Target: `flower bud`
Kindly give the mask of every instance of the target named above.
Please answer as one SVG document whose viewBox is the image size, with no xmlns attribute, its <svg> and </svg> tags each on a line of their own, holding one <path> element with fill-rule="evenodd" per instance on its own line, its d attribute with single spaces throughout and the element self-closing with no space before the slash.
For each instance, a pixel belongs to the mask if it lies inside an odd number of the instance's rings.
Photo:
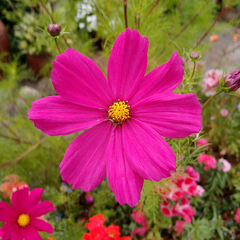
<svg viewBox="0 0 240 240">
<path fill-rule="evenodd" d="M 196 51 L 194 51 L 190 53 L 190 58 L 191 56 L 192 60 L 197 60 L 199 57 L 199 53 Z"/>
<path fill-rule="evenodd" d="M 51 36 L 56 37 L 54 36 L 58 36 L 61 31 L 61 26 L 57 24 L 49 24 L 47 28 L 47 30 Z"/>
<path fill-rule="evenodd" d="M 225 87 L 229 87 L 231 92 L 238 90 L 236 89 L 240 88 L 240 70 L 235 70 L 233 71 L 224 78 Z"/>
</svg>

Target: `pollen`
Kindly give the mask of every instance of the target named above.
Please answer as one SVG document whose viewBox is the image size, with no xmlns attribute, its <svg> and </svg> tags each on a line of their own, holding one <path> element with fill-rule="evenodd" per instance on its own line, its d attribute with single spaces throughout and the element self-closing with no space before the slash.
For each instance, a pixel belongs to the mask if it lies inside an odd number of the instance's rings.
<svg viewBox="0 0 240 240">
<path fill-rule="evenodd" d="M 24 227 L 28 225 L 30 221 L 30 219 L 29 215 L 25 214 L 21 214 L 18 218 L 17 223 L 18 221 L 19 226 Z"/>
<path fill-rule="evenodd" d="M 130 107 L 131 106 L 127 105 L 128 101 L 120 101 L 118 98 L 118 102 L 116 102 L 111 106 L 109 106 L 109 110 L 108 111 L 109 113 L 109 117 L 116 123 L 123 123 L 123 121 L 130 117 L 129 112 Z"/>
</svg>

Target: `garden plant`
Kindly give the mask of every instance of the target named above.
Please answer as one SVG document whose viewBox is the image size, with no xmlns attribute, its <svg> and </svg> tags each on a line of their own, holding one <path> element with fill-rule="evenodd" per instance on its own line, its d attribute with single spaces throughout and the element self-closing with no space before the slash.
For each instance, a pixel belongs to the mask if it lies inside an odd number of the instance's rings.
<svg viewBox="0 0 240 240">
<path fill-rule="evenodd" d="M 0 5 L 0 19 L 5 30 L 0 33 L 0 232 L 0 240 L 104 240 L 108 239 L 135 240 L 139 239 L 156 240 L 220 240 L 240 239 L 240 44 L 240 0 L 47 0 L 1 0 Z M 9 41 L 10 51 L 4 48 L 5 41 Z"/>
</svg>

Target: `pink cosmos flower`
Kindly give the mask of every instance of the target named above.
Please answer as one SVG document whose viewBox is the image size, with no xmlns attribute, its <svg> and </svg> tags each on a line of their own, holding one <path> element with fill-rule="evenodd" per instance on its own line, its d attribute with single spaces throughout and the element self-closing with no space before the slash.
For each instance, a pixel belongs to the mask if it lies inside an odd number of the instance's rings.
<svg viewBox="0 0 240 240">
<path fill-rule="evenodd" d="M 11 199 L 12 207 L 5 202 L 0 202 L 0 221 L 7 223 L 1 227 L 0 232 L 0 236 L 2 240 L 24 240 L 33 240 L 31 239 L 41 240 L 41 238 L 37 231 L 44 231 L 49 233 L 53 233 L 53 228 L 50 224 L 43 220 L 39 219 L 39 217 L 55 209 L 51 202 L 47 201 L 40 202 L 44 189 L 35 189 L 30 192 L 28 188 L 24 188 L 14 192 Z"/>
<path fill-rule="evenodd" d="M 223 71 L 218 69 L 212 69 L 207 71 L 203 80 L 203 90 L 206 96 L 211 96 L 215 94 L 216 93 L 216 89 L 215 89 L 219 84 L 219 82 L 223 74 Z"/>
<path fill-rule="evenodd" d="M 240 226 L 240 208 L 238 208 L 235 216 L 234 215 L 234 219 Z"/>
<path fill-rule="evenodd" d="M 205 191 L 205 190 L 201 185 L 197 185 L 196 191 L 195 192 L 196 196 L 202 196 Z"/>
<path fill-rule="evenodd" d="M 204 146 L 204 145 L 208 145 L 209 143 L 206 139 L 202 138 L 200 140 L 199 138 L 196 142 L 196 145 L 198 148 Z M 205 147 L 208 149 L 208 146 Z"/>
<path fill-rule="evenodd" d="M 218 162 L 222 163 L 222 166 L 220 170 L 222 170 L 224 172 L 229 172 L 231 169 L 231 165 L 226 159 L 222 158 L 218 160 L 220 161 Z"/>
<path fill-rule="evenodd" d="M 93 61 L 73 49 L 68 49 L 57 57 L 53 64 L 51 78 L 56 91 L 60 95 L 47 97 L 34 102 L 29 113 L 29 119 L 33 121 L 36 127 L 40 129 L 45 133 L 53 136 L 71 134 L 88 129 L 74 140 L 68 147 L 65 155 L 60 165 L 62 179 L 73 185 L 74 190 L 79 188 L 85 191 L 90 191 L 100 184 L 106 176 L 117 201 L 121 204 L 127 203 L 132 207 L 139 201 L 144 179 L 157 181 L 170 176 L 170 171 L 176 171 L 176 158 L 174 152 L 162 136 L 169 138 L 183 138 L 202 129 L 201 120 L 201 107 L 194 94 L 177 94 L 172 92 L 182 81 L 184 72 L 182 60 L 176 51 L 169 61 L 158 67 L 145 76 L 147 65 L 148 38 L 142 36 L 135 30 L 127 29 L 117 37 L 108 61 L 108 81 Z"/>
<path fill-rule="evenodd" d="M 204 166 L 204 170 L 208 170 L 209 168 L 216 169 L 217 165 L 216 167 L 216 160 L 213 156 L 205 154 L 202 154 L 198 156 L 198 162 L 200 163 L 204 163 L 205 167 Z"/>
<path fill-rule="evenodd" d="M 222 117 L 226 117 L 228 114 L 228 110 L 226 109 L 222 109 L 220 112 L 220 113 Z"/>
</svg>

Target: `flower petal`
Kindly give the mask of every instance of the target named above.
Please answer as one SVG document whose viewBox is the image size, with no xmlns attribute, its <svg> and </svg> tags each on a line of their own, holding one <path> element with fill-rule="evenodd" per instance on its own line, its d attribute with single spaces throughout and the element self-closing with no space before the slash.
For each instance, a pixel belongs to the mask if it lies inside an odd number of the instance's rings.
<svg viewBox="0 0 240 240">
<path fill-rule="evenodd" d="M 2 201 L 1 203 L 0 201 L 0 221 L 3 222 L 13 222 L 17 220 L 18 216 L 15 212 L 13 208 L 8 204 L 6 202 Z"/>
<path fill-rule="evenodd" d="M 23 230 L 22 232 L 23 228 L 18 226 L 17 226 L 14 231 L 12 237 L 11 235 L 11 239 L 9 240 L 23 240 L 24 239 L 23 234 Z"/>
<path fill-rule="evenodd" d="M 30 225 L 27 226 L 22 229 L 24 238 L 26 240 L 42 240 L 42 238 L 34 227 Z"/>
<path fill-rule="evenodd" d="M 142 37 L 136 30 L 131 31 L 130 29 L 126 29 L 126 31 L 120 34 L 117 38 L 114 44 L 109 58 L 108 65 L 108 80 L 113 93 L 114 102 L 118 100 L 125 101 L 135 93 L 143 79 L 147 66 L 147 62 L 148 40 L 146 37 Z"/>
<path fill-rule="evenodd" d="M 143 187 L 143 179 L 140 175 L 133 171 L 129 164 L 127 157 L 126 159 L 125 151 L 123 145 L 124 140 L 122 133 L 122 125 L 119 124 L 114 130 L 114 134 L 111 138 L 108 150 L 107 174 L 107 178 L 110 186 L 115 195 L 117 201 L 122 205 L 126 203 L 132 207 L 140 200 L 142 187 Z"/>
<path fill-rule="evenodd" d="M 7 223 L 3 225 L 0 229 L 0 234 L 1 240 L 8 240 L 12 234 L 13 230 L 14 232 L 15 225 L 11 223 Z"/>
<path fill-rule="evenodd" d="M 33 121 L 36 127 L 40 129 L 45 133 L 52 136 L 70 134 L 78 132 L 86 129 L 98 124 L 108 118 L 108 111 L 104 109 L 101 109 L 86 107 L 69 102 L 58 96 L 50 96 L 38 100 L 32 103 L 32 107 L 28 114 L 29 114 L 29 119 Z"/>
<path fill-rule="evenodd" d="M 27 200 L 29 193 L 29 188 L 26 187 L 26 188 L 21 189 L 14 192 L 13 193 L 11 199 L 12 206 L 17 214 L 21 214 L 26 212 L 27 208 L 26 200 Z"/>
<path fill-rule="evenodd" d="M 78 104 L 85 106 L 91 107 L 104 108 L 108 107 L 112 102 L 110 89 L 106 79 L 101 71 L 95 63 L 90 59 L 86 57 L 74 49 L 69 48 L 63 53 L 57 56 L 56 61 L 53 61 L 53 69 L 51 73 L 51 78 L 55 89 L 58 94 L 63 98 L 73 103 Z"/>
<path fill-rule="evenodd" d="M 201 120 L 202 119 L 201 114 L 202 109 L 200 104 L 199 104 L 195 94 L 185 94 L 167 93 L 162 94 L 157 94 L 141 101 L 131 106 L 131 117 L 135 118 L 147 124 L 157 131 L 161 135 L 165 137 L 172 138 L 183 138 L 188 136 L 193 133 L 198 133 L 202 127 Z"/>
<path fill-rule="evenodd" d="M 139 174 L 142 178 L 147 179 L 153 181 L 159 181 L 163 178 L 166 178 L 170 176 L 170 171 L 176 171 L 176 157 L 173 151 L 166 141 L 154 130 L 146 124 L 131 118 L 123 124 L 123 129 L 124 149 L 129 160 L 130 165 L 135 172 Z"/>
<path fill-rule="evenodd" d="M 31 220 L 30 224 L 38 231 L 44 231 L 48 233 L 53 233 L 53 228 L 51 224 L 41 219 L 35 219 Z"/>
<path fill-rule="evenodd" d="M 35 219 L 33 218 L 39 217 L 49 212 L 54 211 L 54 207 L 52 203 L 53 202 L 47 201 L 43 201 L 41 202 L 34 207 L 28 210 L 27 213 L 28 215 L 29 213 L 30 219 Z"/>
<path fill-rule="evenodd" d="M 30 193 L 28 197 L 27 204 L 27 208 L 30 209 L 36 206 L 40 201 L 42 197 L 42 192 L 43 194 L 44 189 L 40 188 L 35 188 L 37 189 L 33 189 Z"/>
<path fill-rule="evenodd" d="M 140 87 L 138 91 L 133 97 L 130 102 L 135 102 L 148 97 L 152 95 L 161 93 L 166 92 L 172 92 L 182 81 L 184 73 L 183 62 L 183 60 L 179 57 L 177 52 L 174 52 L 172 56 L 169 61 L 163 64 L 152 71 L 145 76 Z"/>
<path fill-rule="evenodd" d="M 85 191 L 90 191 L 97 186 L 102 182 L 106 174 L 106 159 L 105 154 L 109 141 L 111 135 L 113 130 L 113 123 L 110 121 L 105 121 L 83 133 L 71 142 L 60 165 L 61 171 L 62 179 L 70 184 L 73 184 L 73 189 L 79 188 Z"/>
</svg>

